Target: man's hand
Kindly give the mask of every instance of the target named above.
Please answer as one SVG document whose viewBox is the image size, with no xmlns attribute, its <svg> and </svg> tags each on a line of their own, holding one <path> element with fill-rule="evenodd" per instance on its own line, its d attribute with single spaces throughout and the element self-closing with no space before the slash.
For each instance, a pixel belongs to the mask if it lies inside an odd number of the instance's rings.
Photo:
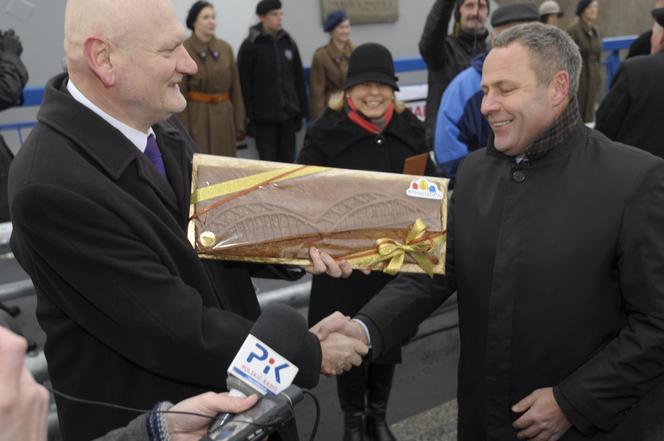
<svg viewBox="0 0 664 441">
<path fill-rule="evenodd" d="M 25 366 L 24 362 L 27 344 L 26 340 L 16 335 L 1 326 L 0 329 L 0 440 L 8 440 L 41 441 L 46 440 L 48 423 L 49 397 L 47 390 L 36 382 Z"/>
<path fill-rule="evenodd" d="M 520 439 L 526 439 L 536 441 L 555 441 L 561 438 L 571 426 L 571 425 L 561 410 L 555 399 L 552 387 L 535 390 L 512 407 L 512 411 L 516 413 L 524 413 L 513 423 L 513 427 L 520 430 L 516 436 Z"/>
<path fill-rule="evenodd" d="M 338 262 L 333 259 L 328 253 L 323 252 L 312 246 L 309 250 L 310 258 L 312 262 L 312 265 L 304 267 L 305 270 L 313 274 L 322 274 L 324 273 L 335 278 L 346 278 L 350 276 L 352 272 L 352 268 L 346 260 L 342 260 Z"/>
<path fill-rule="evenodd" d="M 337 332 L 360 341 L 364 344 L 368 346 L 368 337 L 362 326 L 357 322 L 337 311 L 322 320 L 312 327 L 310 331 L 316 335 L 321 341 L 325 340 L 330 334 Z"/>
<path fill-rule="evenodd" d="M 168 411 L 189 412 L 212 416 L 225 412 L 234 413 L 239 413 L 252 407 L 257 402 L 257 395 L 252 395 L 245 398 L 230 397 L 227 393 L 217 393 L 209 392 L 188 399 L 180 402 Z M 198 441 L 205 435 L 207 428 L 211 422 L 211 419 L 189 415 L 166 413 L 166 419 L 171 441 Z"/>
<path fill-rule="evenodd" d="M 362 362 L 362 357 L 366 355 L 368 351 L 368 347 L 360 341 L 346 336 L 339 333 L 332 333 L 321 341 L 322 361 L 321 372 L 326 375 L 337 375 L 349 370 L 354 366 L 359 366 Z"/>
</svg>

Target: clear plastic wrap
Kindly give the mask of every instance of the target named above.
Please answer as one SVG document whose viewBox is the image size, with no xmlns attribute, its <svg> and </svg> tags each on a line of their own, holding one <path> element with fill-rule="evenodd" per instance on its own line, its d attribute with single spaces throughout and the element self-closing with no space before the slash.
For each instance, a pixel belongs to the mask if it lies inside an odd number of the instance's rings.
<svg viewBox="0 0 664 441">
<path fill-rule="evenodd" d="M 193 163 L 192 196 L 188 237 L 197 252 L 202 258 L 302 265 L 309 265 L 308 249 L 313 246 L 328 253 L 336 259 L 347 259 L 354 268 L 369 268 L 374 270 L 438 273 L 444 273 L 447 179 L 258 161 L 196 154 Z"/>
</svg>

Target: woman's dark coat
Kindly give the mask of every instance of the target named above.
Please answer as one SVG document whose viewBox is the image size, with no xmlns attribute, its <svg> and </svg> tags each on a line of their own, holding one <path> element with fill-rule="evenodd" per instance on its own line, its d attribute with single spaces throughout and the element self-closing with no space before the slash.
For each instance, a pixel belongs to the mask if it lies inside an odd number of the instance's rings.
<svg viewBox="0 0 664 441">
<path fill-rule="evenodd" d="M 328 108 L 321 118 L 309 127 L 299 159 L 299 163 L 351 169 L 398 173 L 403 171 L 404 160 L 408 157 L 427 152 L 424 143 L 424 132 L 422 123 L 408 110 L 400 114 L 395 114 L 390 124 L 379 136 L 368 132 L 351 122 L 343 111 L 334 111 Z M 368 276 L 356 271 L 347 279 L 334 279 L 325 275 L 314 276 L 309 309 L 309 320 L 311 325 L 337 310 L 349 315 L 353 315 L 394 277 L 381 272 L 373 272 Z M 400 354 L 394 351 L 381 361 L 393 362 L 400 361 Z M 426 172 L 430 175 L 434 173 L 433 165 L 429 159 Z"/>
</svg>

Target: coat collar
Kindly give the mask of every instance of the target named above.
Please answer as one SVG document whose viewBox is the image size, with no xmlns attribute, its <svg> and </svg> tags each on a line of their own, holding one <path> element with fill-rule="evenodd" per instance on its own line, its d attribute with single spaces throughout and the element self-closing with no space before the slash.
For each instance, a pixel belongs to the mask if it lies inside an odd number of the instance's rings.
<svg viewBox="0 0 664 441">
<path fill-rule="evenodd" d="M 44 100 L 37 117 L 38 121 L 67 138 L 94 163 L 98 166 L 112 179 L 118 181 L 131 164 L 136 162 L 139 177 L 153 187 L 162 199 L 175 209 L 180 209 L 179 197 L 183 194 L 188 205 L 188 176 L 184 176 L 178 162 L 184 160 L 187 153 L 182 148 L 184 141 L 172 119 L 153 126 L 163 157 L 168 176 L 168 182 L 159 174 L 147 158 L 119 131 L 110 125 L 100 117 L 74 99 L 66 89 L 68 75 L 60 74 L 48 82 L 45 89 Z"/>
<path fill-rule="evenodd" d="M 352 42 L 348 41 L 344 46 L 343 50 L 339 50 L 332 40 L 331 38 L 325 48 L 331 58 L 337 62 L 337 64 L 341 62 L 344 58 L 347 62 L 353 49 Z"/>
<path fill-rule="evenodd" d="M 392 137 L 397 138 L 412 149 L 415 154 L 421 152 L 418 148 L 422 141 L 418 135 L 417 129 L 422 127 L 418 119 L 406 110 L 400 114 L 395 113 L 389 125 L 378 135 L 366 131 L 351 121 L 343 111 L 337 111 L 327 108 L 323 116 L 314 123 L 313 130 L 309 132 L 325 140 L 326 150 L 330 157 L 336 157 L 358 142 L 378 136 Z"/>
</svg>

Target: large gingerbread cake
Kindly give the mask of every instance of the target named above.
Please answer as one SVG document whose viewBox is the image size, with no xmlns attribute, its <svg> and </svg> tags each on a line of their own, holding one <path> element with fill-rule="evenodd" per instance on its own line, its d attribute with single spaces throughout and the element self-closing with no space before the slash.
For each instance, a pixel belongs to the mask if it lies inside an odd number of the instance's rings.
<svg viewBox="0 0 664 441">
<path fill-rule="evenodd" d="M 309 264 L 308 249 L 313 246 L 328 253 L 336 259 L 347 259 L 354 268 L 370 268 L 376 270 L 437 273 L 444 273 L 447 179 L 278 163 L 196 154 L 193 163 L 192 194 L 189 239 L 199 255 L 203 258 L 303 265 Z"/>
</svg>

